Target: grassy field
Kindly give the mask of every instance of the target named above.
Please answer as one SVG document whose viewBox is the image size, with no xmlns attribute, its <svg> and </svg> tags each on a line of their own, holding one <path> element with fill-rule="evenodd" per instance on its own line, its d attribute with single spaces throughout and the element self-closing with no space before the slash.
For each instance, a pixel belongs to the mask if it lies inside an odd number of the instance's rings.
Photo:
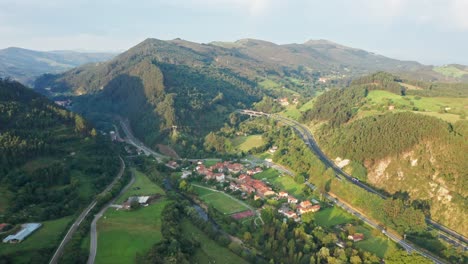
<svg viewBox="0 0 468 264">
<path fill-rule="evenodd" d="M 0 243 L 0 255 L 13 255 L 13 263 L 38 263 L 40 256 L 38 257 L 39 251 L 50 251 L 50 254 L 46 255 L 44 260 L 47 262 L 61 239 L 62 239 L 62 235 L 69 223 L 73 218 L 70 216 L 54 220 L 42 222 L 43 226 L 19 244 L 8 244 Z"/>
<path fill-rule="evenodd" d="M 329 208 L 323 209 L 316 213 L 315 216 L 315 220 L 318 225 L 326 227 L 331 227 L 336 225 L 343 224 L 351 222 L 352 219 L 353 221 L 353 216 L 349 214 L 341 209 L 336 207 L 332 207 L 334 208 Z"/>
<path fill-rule="evenodd" d="M 248 151 L 256 147 L 261 147 L 264 143 L 264 142 L 261 135 L 251 135 L 247 136 L 239 136 L 232 139 L 232 143 L 235 148 L 241 151 Z"/>
<path fill-rule="evenodd" d="M 459 113 L 468 107 L 468 98 L 437 97 L 422 97 L 419 99 L 415 99 L 415 96 L 402 96 L 385 91 L 376 90 L 369 92 L 367 106 L 379 109 L 379 110 L 360 110 L 358 114 L 358 118 L 382 113 L 380 110 L 387 111 L 386 104 L 391 104 L 395 106 L 395 112 L 400 111 L 406 111 L 414 107 L 418 108 L 418 111 L 414 111 L 414 113 L 434 116 L 450 122 L 455 122 L 460 119 Z M 442 108 L 444 111 L 440 112 Z"/>
<path fill-rule="evenodd" d="M 304 198 L 303 187 L 304 185 L 296 183 L 292 177 L 287 175 L 282 175 L 274 169 L 270 168 L 261 173 L 255 174 L 254 178 L 262 180 L 264 179 L 272 185 L 293 195 L 297 198 L 302 199 Z"/>
<path fill-rule="evenodd" d="M 448 66 L 444 66 L 434 67 L 433 70 L 446 76 L 451 77 L 457 77 L 457 78 L 461 77 L 466 74 L 468 74 L 468 71 L 465 71 L 453 66 L 447 65 Z"/>
<path fill-rule="evenodd" d="M 357 247 L 370 252 L 376 255 L 382 259 L 386 254 L 398 249 L 396 245 L 393 241 L 389 240 L 385 237 L 380 235 L 376 236 L 371 233 L 373 233 L 369 227 L 365 226 L 357 226 L 356 231 L 364 234 L 365 238 L 364 240 L 356 243 Z"/>
<path fill-rule="evenodd" d="M 205 166 L 208 167 L 215 165 L 216 163 L 221 161 L 222 160 L 215 159 L 211 159 L 209 160 L 205 160 L 204 163 Z"/>
<path fill-rule="evenodd" d="M 301 106 L 299 109 L 301 112 L 304 112 L 310 109 L 312 109 L 315 101 L 315 97 L 314 99 L 312 99 Z"/>
<path fill-rule="evenodd" d="M 185 234 L 189 237 L 194 239 L 200 242 L 200 248 L 196 252 L 192 259 L 192 263 L 215 263 L 236 264 L 249 263 L 237 255 L 236 255 L 228 249 L 219 245 L 208 237 L 199 229 L 187 220 L 182 221 L 182 229 Z"/>
<path fill-rule="evenodd" d="M 133 263 L 137 253 L 144 254 L 156 243 L 162 239 L 161 228 L 161 221 L 160 216 L 163 209 L 168 202 L 164 197 L 150 205 L 133 211 L 116 210 L 110 207 L 99 221 L 97 226 L 98 234 L 98 247 L 96 259 L 96 263 Z M 137 179 L 130 189 L 122 196 L 127 197 L 138 194 L 145 194 L 164 193 L 162 189 L 151 181 L 142 173 L 136 172 Z M 140 190 L 134 190 L 133 187 L 140 187 Z"/>
<path fill-rule="evenodd" d="M 291 118 L 298 121 L 302 114 L 300 110 L 298 109 L 297 109 L 296 105 L 288 105 L 285 110 L 280 113 L 281 114 L 286 117 Z"/>
<path fill-rule="evenodd" d="M 195 190 L 202 201 L 203 200 L 207 204 L 213 206 L 217 210 L 225 214 L 231 214 L 247 210 L 249 209 L 238 201 L 232 199 L 225 194 L 221 192 L 217 192 L 206 189 L 201 187 L 193 186 Z"/>
<path fill-rule="evenodd" d="M 165 193 L 164 192 L 160 187 L 155 184 L 144 174 L 132 168 L 132 172 L 136 174 L 135 175 L 136 178 L 134 183 L 127 192 L 120 197 L 116 202 L 118 204 L 122 203 L 126 200 L 131 196 L 144 195 L 161 194 Z"/>
</svg>

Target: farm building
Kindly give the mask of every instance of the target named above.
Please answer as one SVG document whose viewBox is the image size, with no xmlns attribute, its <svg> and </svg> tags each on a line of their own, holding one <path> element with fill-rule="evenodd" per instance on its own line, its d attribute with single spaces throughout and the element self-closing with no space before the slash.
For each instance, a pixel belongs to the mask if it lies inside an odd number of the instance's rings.
<svg viewBox="0 0 468 264">
<path fill-rule="evenodd" d="M 7 236 L 4 240 L 3 238 L 3 243 L 19 243 L 21 242 L 27 237 L 42 226 L 42 224 L 38 223 L 27 223 L 29 224 L 24 224 L 22 225 L 22 229 L 17 233 L 16 234 Z"/>
</svg>

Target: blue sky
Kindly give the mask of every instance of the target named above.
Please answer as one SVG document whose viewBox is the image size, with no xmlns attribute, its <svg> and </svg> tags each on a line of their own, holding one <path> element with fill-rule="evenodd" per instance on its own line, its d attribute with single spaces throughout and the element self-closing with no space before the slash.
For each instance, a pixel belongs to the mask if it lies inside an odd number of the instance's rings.
<svg viewBox="0 0 468 264">
<path fill-rule="evenodd" d="M 125 50 L 149 37 L 163 39 L 181 38 L 197 42 L 224 41 L 233 41 L 244 38 L 257 38 L 281 44 L 288 43 L 301 43 L 311 39 L 326 39 L 345 45 L 363 49 L 398 59 L 415 60 L 428 64 L 468 63 L 468 0 L 165 0 L 1 0 L 0 5 L 0 49 L 12 46 L 41 50 L 61 50 L 66 49 L 104 51 L 120 51 Z"/>
</svg>

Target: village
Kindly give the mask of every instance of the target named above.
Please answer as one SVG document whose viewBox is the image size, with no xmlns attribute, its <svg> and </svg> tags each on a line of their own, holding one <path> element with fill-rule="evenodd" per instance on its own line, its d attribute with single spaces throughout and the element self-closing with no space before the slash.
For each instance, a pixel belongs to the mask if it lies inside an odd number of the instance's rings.
<svg viewBox="0 0 468 264">
<path fill-rule="evenodd" d="M 254 166 L 250 164 L 245 165 L 237 162 L 228 161 L 218 162 L 210 166 L 206 166 L 202 161 L 198 161 L 192 170 L 183 170 L 180 178 L 185 179 L 191 176 L 197 175 L 202 177 L 206 184 L 211 186 L 222 183 L 225 186 L 224 191 L 235 192 L 240 192 L 241 198 L 244 199 L 251 197 L 255 200 L 263 200 L 270 199 L 279 201 L 281 205 L 277 212 L 286 218 L 291 219 L 297 222 L 301 222 L 301 216 L 308 213 L 314 213 L 320 210 L 320 203 L 315 199 L 301 201 L 297 198 L 283 190 L 274 191 L 273 188 L 266 179 L 255 179 L 254 176 L 263 172 L 264 168 L 261 166 Z M 176 161 L 169 161 L 166 166 L 175 170 L 178 165 Z"/>
</svg>

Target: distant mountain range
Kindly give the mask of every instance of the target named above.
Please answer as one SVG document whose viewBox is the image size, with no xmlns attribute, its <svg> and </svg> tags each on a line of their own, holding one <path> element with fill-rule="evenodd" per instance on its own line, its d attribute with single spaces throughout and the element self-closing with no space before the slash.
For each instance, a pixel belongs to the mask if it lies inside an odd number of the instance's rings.
<svg viewBox="0 0 468 264">
<path fill-rule="evenodd" d="M 81 65 L 89 63 L 93 63 L 105 61 L 112 58 L 117 54 L 109 53 L 93 53 L 69 51 L 53 51 L 47 52 L 31 50 L 13 47 L 0 50 L 0 77 L 9 77 L 25 84 L 31 85 L 34 79 L 43 74 L 48 73 L 60 73 Z"/>
</svg>

